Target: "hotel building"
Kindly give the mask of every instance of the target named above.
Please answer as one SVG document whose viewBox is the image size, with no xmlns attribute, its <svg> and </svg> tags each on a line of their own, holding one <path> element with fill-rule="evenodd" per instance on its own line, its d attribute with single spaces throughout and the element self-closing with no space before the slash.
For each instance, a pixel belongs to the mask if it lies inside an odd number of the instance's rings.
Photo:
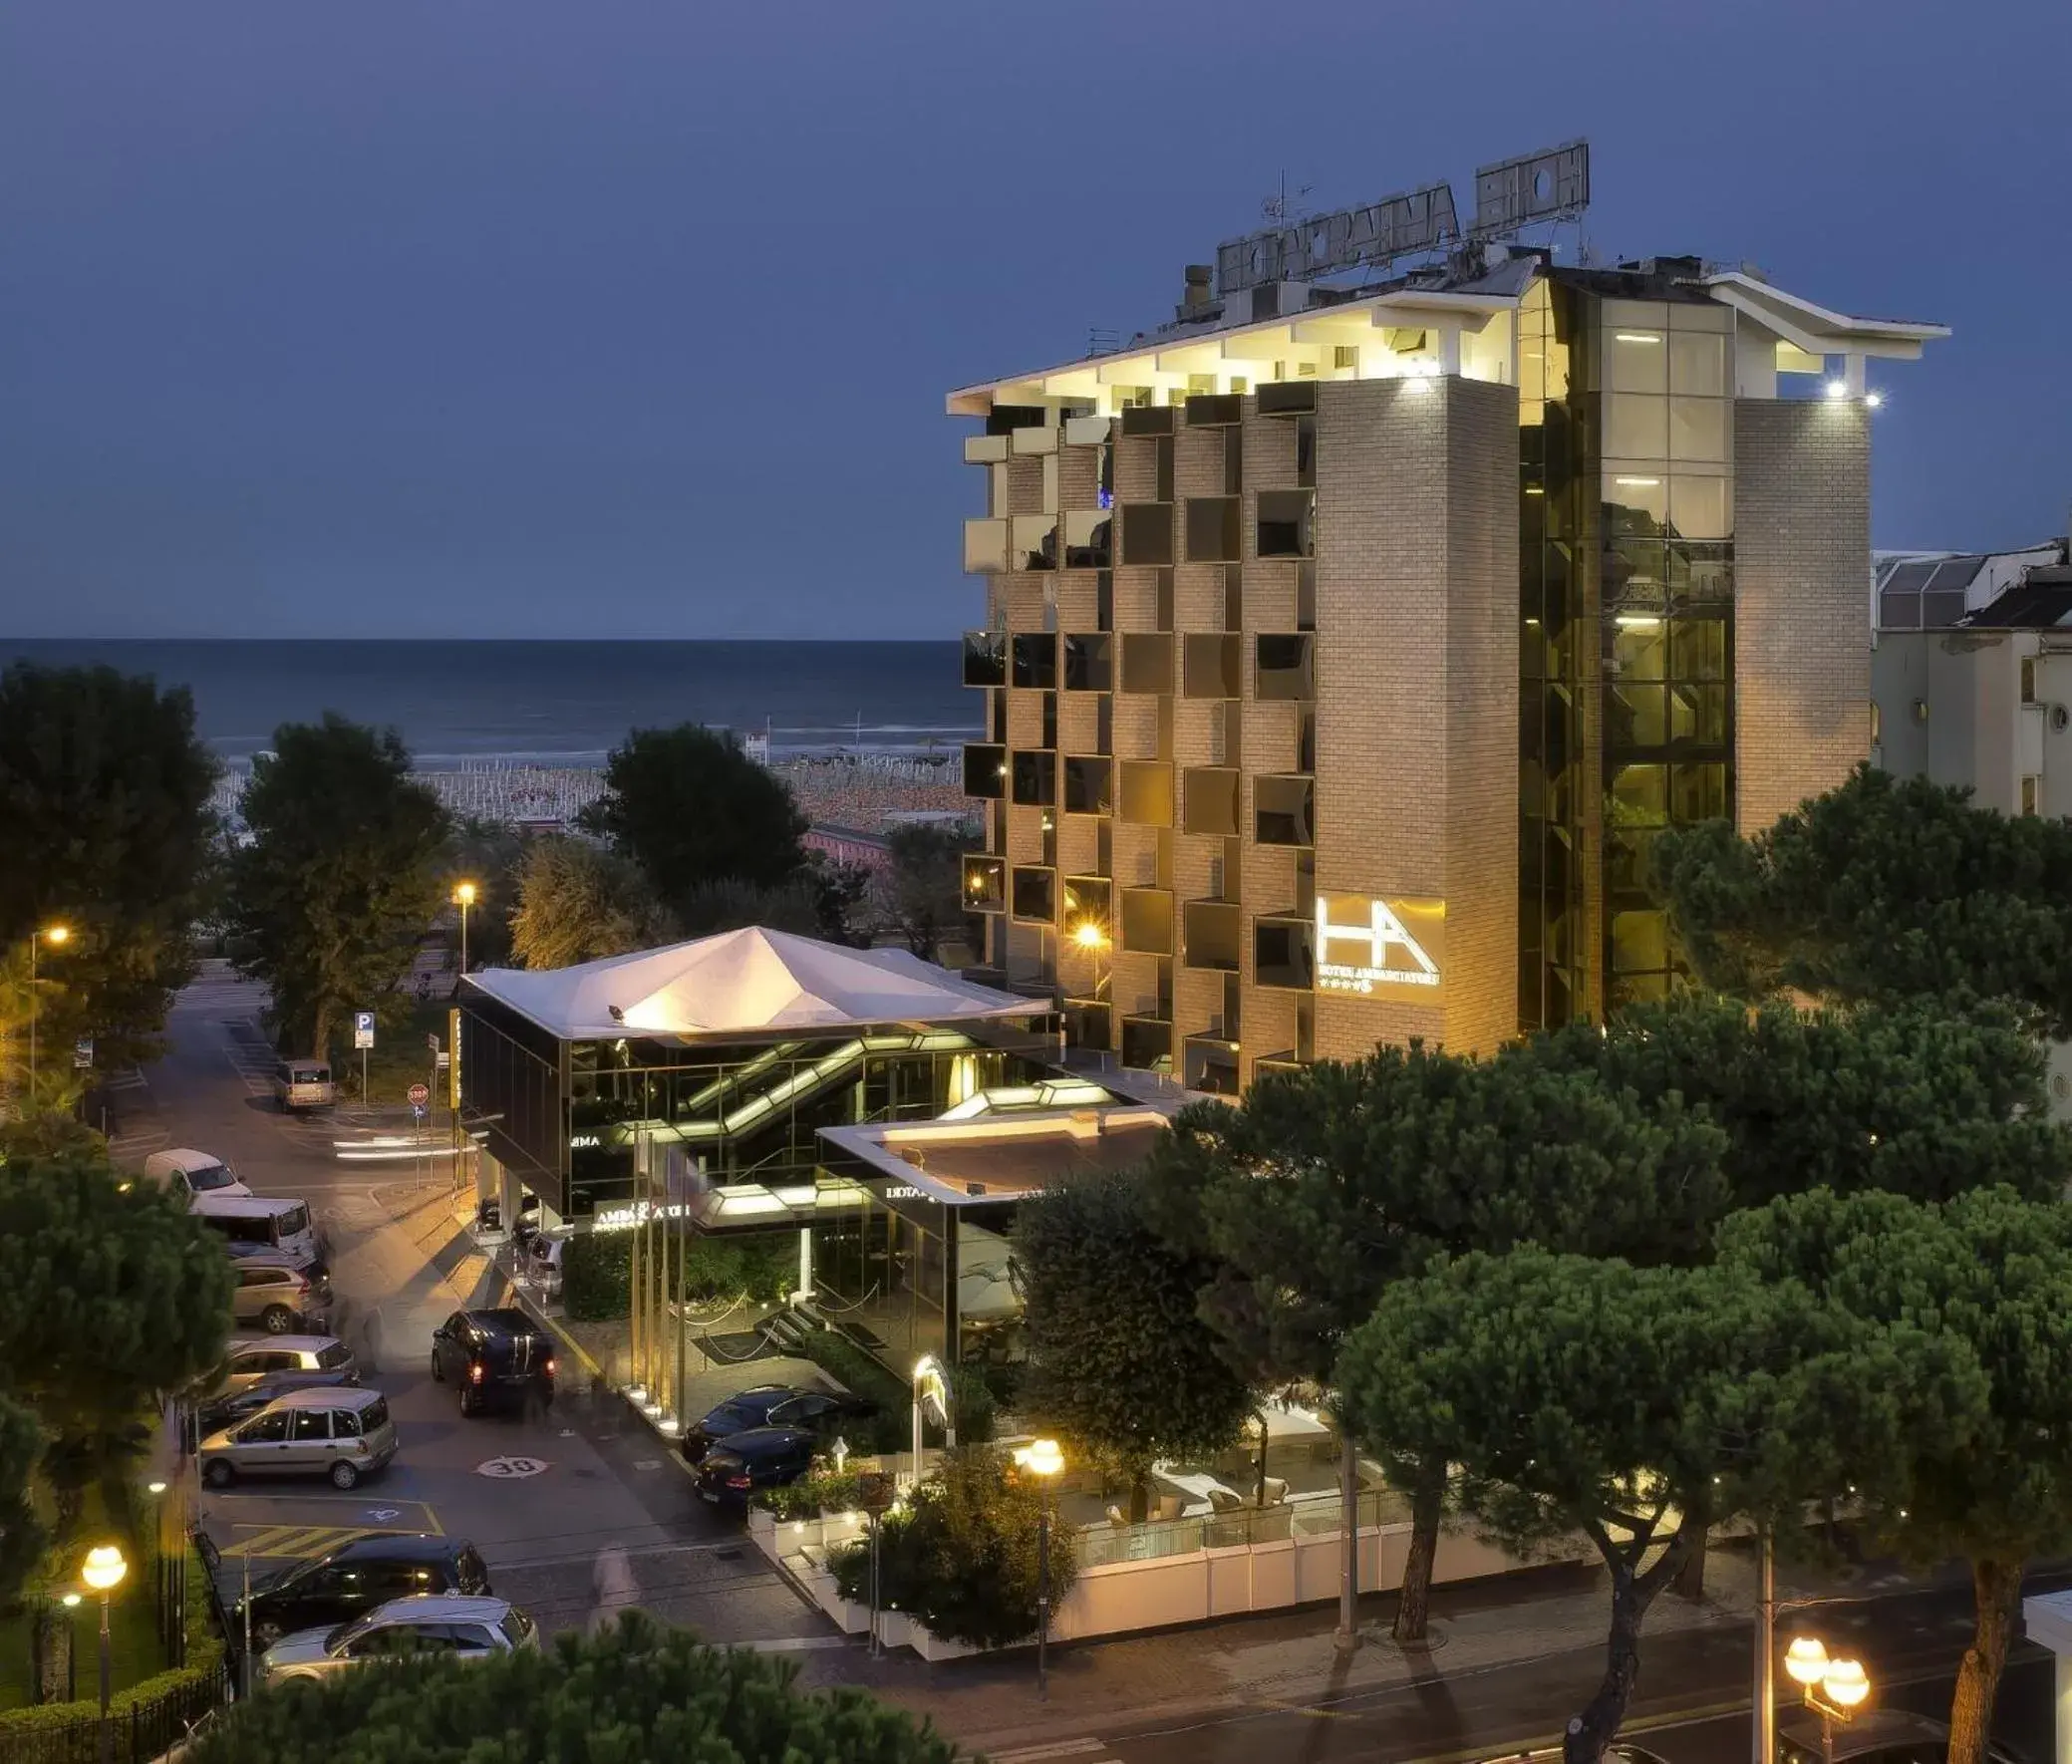
<svg viewBox="0 0 2072 1764">
<path fill-rule="evenodd" d="M 986 917 L 990 979 L 1061 1003 L 1072 1039 L 1206 1090 L 1235 1091 L 1258 1070 L 1422 1037 L 1465 1051 L 1665 993 L 1680 963 L 1648 884 L 1648 848 L 1659 829 L 1725 815 L 1746 831 L 1840 780 L 1871 748 L 1870 653 L 1864 626 L 1874 360 L 1913 360 L 1941 327 L 1852 317 L 1776 288 L 1754 272 L 1665 257 L 1589 270 L 1486 238 L 1455 249 L 1443 265 L 1354 288 L 1259 279 L 1218 295 L 1196 268 L 1174 321 L 1115 350 L 953 392 L 984 510 L 964 524 L 964 565 L 984 581 L 984 621 L 965 636 L 964 681 L 983 695 L 985 738 L 965 751 L 966 789 L 984 808 L 985 846 L 966 862 L 966 902 Z"/>
</svg>

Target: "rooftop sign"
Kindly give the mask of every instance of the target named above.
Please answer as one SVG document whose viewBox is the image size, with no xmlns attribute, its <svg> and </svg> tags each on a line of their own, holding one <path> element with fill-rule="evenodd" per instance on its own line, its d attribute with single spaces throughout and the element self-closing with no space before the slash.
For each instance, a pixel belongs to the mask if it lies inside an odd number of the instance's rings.
<svg viewBox="0 0 2072 1764">
<path fill-rule="evenodd" d="M 1222 296 L 1263 284 L 1305 280 L 1365 267 L 1380 267 L 1397 258 L 1458 242 L 1463 236 L 1450 183 L 1440 181 L 1367 204 L 1279 224 L 1217 246 L 1216 286 Z M 1580 140 L 1476 169 L 1476 211 L 1469 237 L 1496 238 L 1538 221 L 1574 217 L 1589 200 L 1589 143 Z"/>
</svg>

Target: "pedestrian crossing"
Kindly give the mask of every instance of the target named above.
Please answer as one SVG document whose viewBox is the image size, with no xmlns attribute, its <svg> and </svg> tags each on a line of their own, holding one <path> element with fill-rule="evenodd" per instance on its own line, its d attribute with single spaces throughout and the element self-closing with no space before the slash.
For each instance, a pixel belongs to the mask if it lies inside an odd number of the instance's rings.
<svg viewBox="0 0 2072 1764">
<path fill-rule="evenodd" d="M 238 978 L 222 965 L 212 963 L 204 966 L 203 975 L 174 996 L 171 1008 L 174 1013 L 187 1014 L 223 1021 L 254 1019 L 265 1007 L 268 995 L 263 984 Z"/>
<path fill-rule="evenodd" d="M 985 1755 L 991 1764 L 1044 1764 L 1050 1760 L 1085 1760 L 1087 1764 L 1118 1764 L 1106 1755 L 1109 1751 L 1108 1743 L 1098 1738 L 1083 1736 L 1071 1739 L 1002 1751 L 992 1751 Z"/>
<path fill-rule="evenodd" d="M 241 1523 L 231 1526 L 233 1533 L 247 1534 L 219 1550 L 222 1558 L 316 1559 L 360 1538 L 382 1535 L 397 1535 L 392 1528 L 284 1525 L 263 1526 Z"/>
</svg>

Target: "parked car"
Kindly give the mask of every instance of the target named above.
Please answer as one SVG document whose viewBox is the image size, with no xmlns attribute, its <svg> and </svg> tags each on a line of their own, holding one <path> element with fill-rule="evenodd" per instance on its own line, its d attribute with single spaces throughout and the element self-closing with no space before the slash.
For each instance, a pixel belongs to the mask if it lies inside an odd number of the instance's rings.
<svg viewBox="0 0 2072 1764">
<path fill-rule="evenodd" d="M 233 1294 L 233 1320 L 239 1326 L 258 1326 L 273 1335 L 286 1335 L 299 1327 L 322 1326 L 328 1308 L 328 1290 L 308 1273 L 280 1261 L 239 1260 L 235 1266 L 237 1284 Z"/>
<path fill-rule="evenodd" d="M 525 1244 L 523 1251 L 527 1275 L 534 1288 L 549 1298 L 557 1298 L 561 1292 L 564 1250 L 569 1238 L 566 1233 L 550 1234 L 536 1231 Z"/>
<path fill-rule="evenodd" d="M 754 1490 L 788 1485 L 806 1474 L 819 1447 L 818 1436 L 803 1427 L 758 1427 L 735 1434 L 709 1448 L 698 1467 L 697 1488 L 701 1498 L 717 1505 L 743 1508 Z"/>
<path fill-rule="evenodd" d="M 273 1083 L 276 1099 L 282 1112 L 289 1113 L 317 1107 L 333 1107 L 336 1102 L 336 1089 L 328 1063 L 314 1059 L 282 1059 L 275 1064 Z"/>
<path fill-rule="evenodd" d="M 356 1375 L 332 1372 L 286 1373 L 235 1392 L 220 1392 L 201 1400 L 190 1415 L 187 1433 L 189 1454 L 197 1450 L 200 1441 L 232 1427 L 256 1414 L 293 1389 L 340 1388 L 357 1382 Z"/>
<path fill-rule="evenodd" d="M 539 1646 L 533 1619 L 503 1599 L 419 1595 L 388 1602 L 356 1620 L 329 1627 L 315 1627 L 287 1635 L 267 1650 L 260 1663 L 261 1678 L 272 1684 L 295 1678 L 318 1678 L 371 1658 L 392 1657 L 419 1651 L 448 1653 L 463 1659 L 484 1659 L 500 1652 Z"/>
<path fill-rule="evenodd" d="M 700 1463 L 715 1444 L 751 1429 L 770 1426 L 803 1428 L 825 1436 L 847 1422 L 875 1415 L 878 1405 L 866 1398 L 814 1388 L 766 1383 L 737 1393 L 712 1409 L 686 1431 L 682 1441 L 683 1454 L 692 1464 Z"/>
<path fill-rule="evenodd" d="M 230 1241 L 250 1247 L 276 1250 L 311 1264 L 320 1258 L 315 1231 L 307 1204 L 297 1199 L 206 1194 L 197 1196 L 190 1206 L 193 1214 Z"/>
<path fill-rule="evenodd" d="M 263 1338 L 234 1338 L 228 1345 L 220 1391 L 231 1394 L 266 1380 L 280 1381 L 299 1373 L 341 1373 L 340 1382 L 358 1383 L 358 1366 L 351 1348 L 338 1338 L 327 1334 L 278 1334 Z"/>
<path fill-rule="evenodd" d="M 198 1452 L 203 1481 L 220 1489 L 244 1475 L 322 1475 L 343 1491 L 355 1487 L 363 1477 L 384 1468 L 397 1452 L 398 1436 L 383 1393 L 357 1387 L 291 1389 L 252 1417 L 203 1439 Z"/>
<path fill-rule="evenodd" d="M 252 1193 L 225 1161 L 199 1150 L 176 1148 L 151 1153 L 145 1161 L 144 1172 L 147 1179 L 176 1192 L 189 1201 L 203 1193 L 246 1196 Z"/>
<path fill-rule="evenodd" d="M 295 1563 L 252 1581 L 249 1597 L 236 1600 L 227 1611 L 231 1635 L 242 1639 L 248 1604 L 253 1647 L 267 1649 L 283 1635 L 317 1626 L 334 1626 L 360 1618 L 379 1606 L 414 1595 L 489 1596 L 492 1590 L 486 1568 L 471 1543 L 439 1535 L 398 1533 L 359 1537 L 312 1561 Z"/>
<path fill-rule="evenodd" d="M 521 1405 L 531 1400 L 552 1402 L 556 1365 L 553 1339 L 526 1313 L 515 1309 L 457 1311 L 433 1333 L 431 1360 L 434 1380 L 454 1385 L 461 1415 L 471 1415 L 496 1404 Z"/>
</svg>

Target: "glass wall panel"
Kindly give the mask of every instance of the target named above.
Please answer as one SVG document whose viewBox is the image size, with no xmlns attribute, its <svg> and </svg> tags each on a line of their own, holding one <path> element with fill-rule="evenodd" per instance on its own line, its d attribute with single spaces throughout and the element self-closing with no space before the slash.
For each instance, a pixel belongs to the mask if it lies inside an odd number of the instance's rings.
<svg viewBox="0 0 2072 1764">
<path fill-rule="evenodd" d="M 1047 690 L 1054 689 L 1056 682 L 1056 638 L 1053 633 L 1019 633 L 1014 636 L 1012 651 L 1013 684 L 1017 687 Z"/>
<path fill-rule="evenodd" d="M 964 793 L 970 797 L 998 799 L 1006 796 L 1009 769 L 1007 751 L 1004 745 L 993 743 L 967 743 L 963 750 Z"/>
<path fill-rule="evenodd" d="M 1089 756 L 1067 756 L 1064 760 L 1064 810 L 1071 813 L 1104 814 L 1111 812 L 1112 806 L 1110 787 L 1111 765 L 1107 757 Z"/>
<path fill-rule="evenodd" d="M 1240 504 L 1237 496 L 1195 497 L 1186 498 L 1186 552 L 1188 560 L 1194 562 L 1224 562 L 1240 559 Z"/>
<path fill-rule="evenodd" d="M 1101 509 L 1067 511 L 1063 518 L 1066 569 L 1105 569 L 1112 565 L 1112 516 L 1104 503 Z"/>
<path fill-rule="evenodd" d="M 1106 633 L 1066 634 L 1063 639 L 1063 686 L 1066 691 L 1104 692 L 1112 690 L 1112 640 Z"/>
<path fill-rule="evenodd" d="M 1729 481 L 1726 477 L 1679 473 L 1671 480 L 1668 503 L 1668 519 L 1671 532 L 1677 537 L 1687 539 L 1724 539 L 1731 536 L 1729 505 Z"/>
<path fill-rule="evenodd" d="M 1173 953 L 1174 914 L 1172 893 L 1159 889 L 1130 888 L 1120 891 L 1121 910 L 1118 945 L 1124 951 L 1142 954 L 1169 955 Z"/>
<path fill-rule="evenodd" d="M 1311 992 L 1315 984 L 1314 922 L 1306 919 L 1260 917 L 1254 923 L 1254 968 L 1256 984 L 1264 988 Z"/>
<path fill-rule="evenodd" d="M 1046 750 L 1016 750 L 1012 757 L 1012 801 L 1027 806 L 1054 806 L 1056 799 L 1056 753 Z"/>
<path fill-rule="evenodd" d="M 1669 391 L 1667 332 L 1661 328 L 1634 326 L 1614 330 L 1607 354 L 1607 391 L 1616 393 L 1660 394 Z M 1614 449 L 1608 441 L 1607 450 L 1643 452 L 1648 449 Z"/>
<path fill-rule="evenodd" d="M 1241 910 L 1236 902 L 1197 900 L 1186 903 L 1183 913 L 1184 964 L 1191 968 L 1235 973 L 1239 970 L 1241 953 Z"/>
<path fill-rule="evenodd" d="M 1262 558 L 1300 558 L 1314 555 L 1314 490 L 1265 490 L 1258 492 L 1257 555 Z"/>
<path fill-rule="evenodd" d="M 1167 694 L 1173 692 L 1173 636 L 1163 633 L 1127 633 L 1122 635 L 1121 691 L 1132 693 Z"/>
<path fill-rule="evenodd" d="M 1731 406 L 1721 398 L 1677 397 L 1669 400 L 1669 456 L 1672 461 L 1724 462 L 1728 456 L 1730 432 L 1728 416 Z"/>
<path fill-rule="evenodd" d="M 1007 685 L 1007 635 L 1002 631 L 967 631 L 964 635 L 963 660 L 963 684 L 968 687 L 1000 687 Z"/>
<path fill-rule="evenodd" d="M 1187 633 L 1184 637 L 1184 694 L 1191 699 L 1236 699 L 1242 696 L 1242 637 L 1236 632 Z"/>
<path fill-rule="evenodd" d="M 1236 768 L 1187 768 L 1184 777 L 1184 830 L 1189 833 L 1234 837 L 1238 834 L 1241 773 Z"/>
<path fill-rule="evenodd" d="M 1314 780 L 1308 776 L 1263 775 L 1254 779 L 1255 805 L 1255 838 L 1259 844 L 1306 847 L 1315 845 Z"/>
<path fill-rule="evenodd" d="M 1016 867 L 1011 871 L 1012 915 L 1018 920 L 1050 923 L 1055 921 L 1055 871 L 1047 868 Z"/>
<path fill-rule="evenodd" d="M 1306 701 L 1315 699 L 1313 655 L 1314 639 L 1310 634 L 1261 634 L 1256 639 L 1256 663 L 1255 696 L 1259 701 Z"/>
<path fill-rule="evenodd" d="M 1727 376 L 1727 339 L 1720 335 L 1681 331 L 1671 333 L 1668 343 L 1668 391 L 1672 394 L 1725 398 L 1731 391 Z"/>
<path fill-rule="evenodd" d="M 966 909 L 973 912 L 996 912 L 1006 908 L 1007 870 L 1005 859 L 996 855 L 981 853 L 966 853 L 963 859 L 963 896 Z"/>
<path fill-rule="evenodd" d="M 1169 502 L 1153 503 L 1125 503 L 1120 506 L 1121 524 L 1121 563 L 1126 566 L 1166 566 L 1174 563 L 1174 510 Z"/>
<path fill-rule="evenodd" d="M 1123 760 L 1120 764 L 1119 818 L 1126 822 L 1157 826 L 1171 826 L 1173 822 L 1173 767 L 1169 762 Z"/>
</svg>

